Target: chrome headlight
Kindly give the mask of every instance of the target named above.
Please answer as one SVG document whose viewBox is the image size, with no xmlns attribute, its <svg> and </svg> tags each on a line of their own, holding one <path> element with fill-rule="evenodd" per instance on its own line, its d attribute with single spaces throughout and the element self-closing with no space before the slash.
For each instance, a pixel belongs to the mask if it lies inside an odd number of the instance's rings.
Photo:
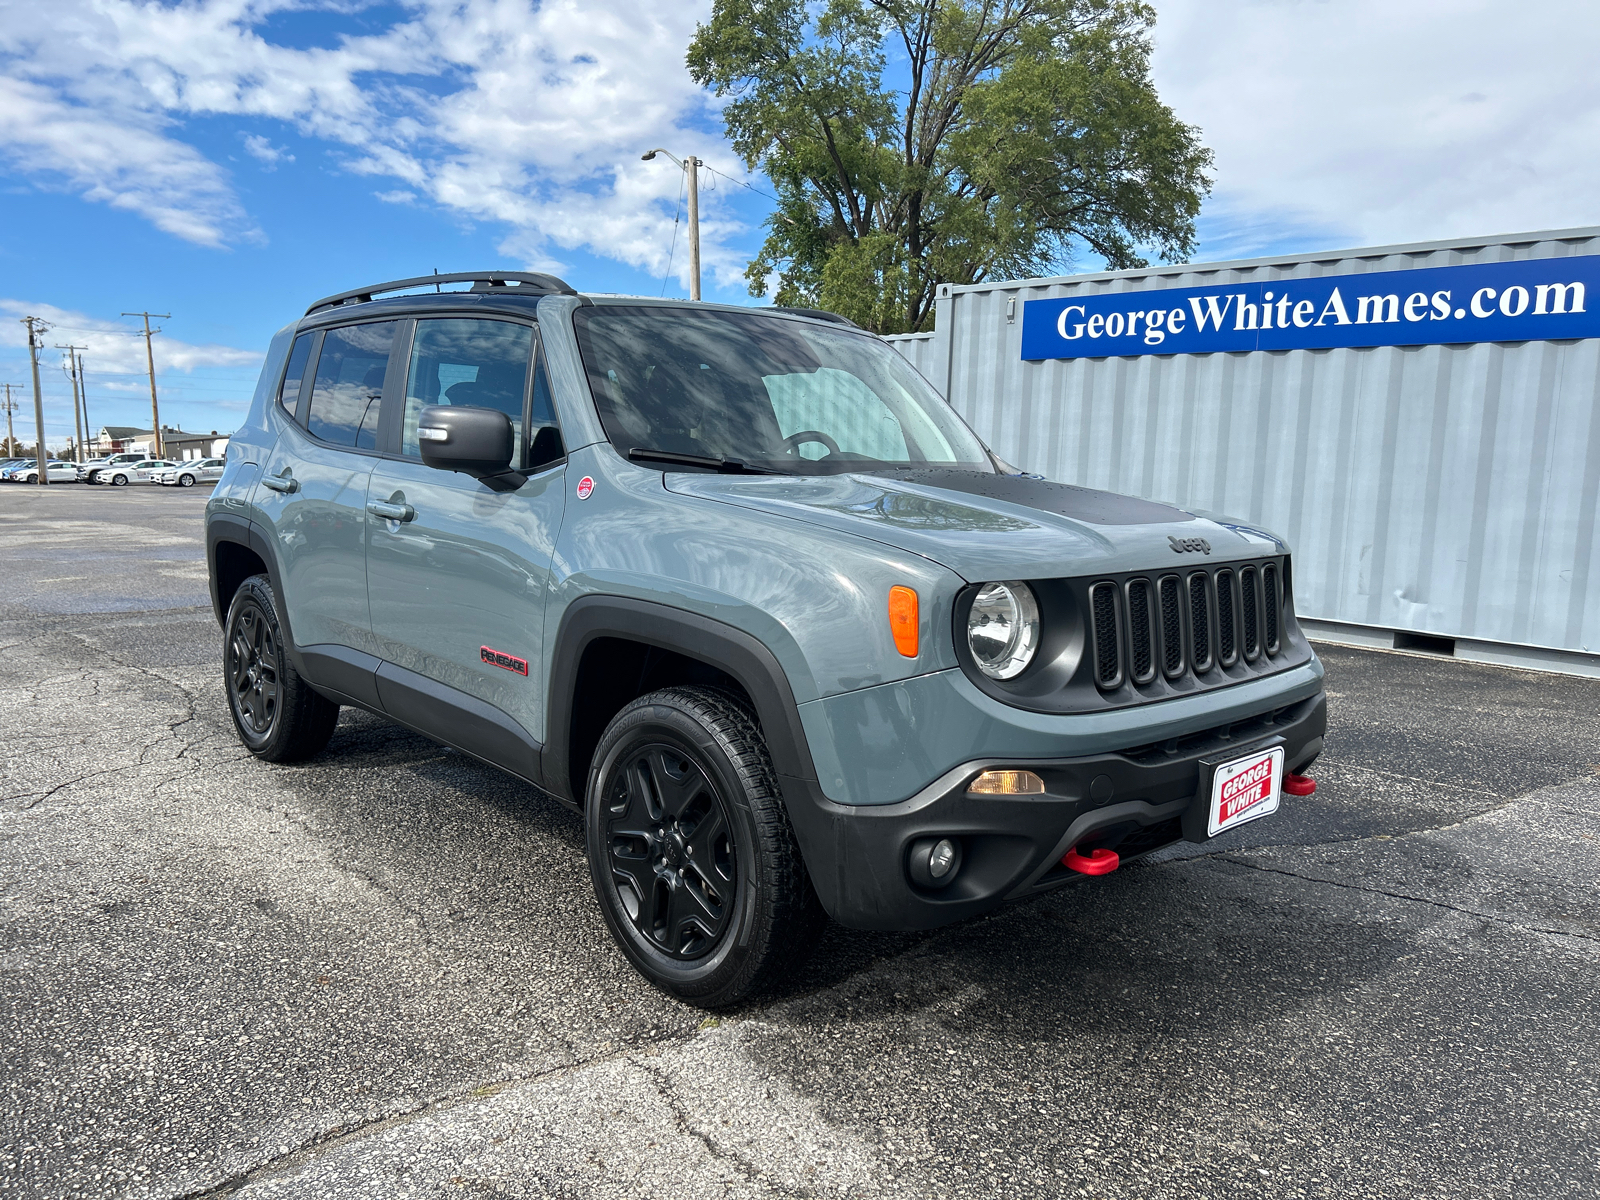
<svg viewBox="0 0 1600 1200">
<path fill-rule="evenodd" d="M 1039 608 L 1031 590 L 1023 581 L 1009 581 L 983 584 L 972 602 L 967 621 L 968 644 L 974 659 L 985 675 L 1000 680 L 1011 679 L 1019 674 L 1029 665 L 1038 647 L 1040 632 Z"/>
</svg>

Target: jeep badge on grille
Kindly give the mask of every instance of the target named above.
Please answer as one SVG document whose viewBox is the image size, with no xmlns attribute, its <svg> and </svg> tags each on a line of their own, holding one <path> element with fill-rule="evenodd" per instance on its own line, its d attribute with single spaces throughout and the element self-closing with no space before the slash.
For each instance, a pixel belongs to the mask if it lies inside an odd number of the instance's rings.
<svg viewBox="0 0 1600 1200">
<path fill-rule="evenodd" d="M 1169 535 L 1169 542 L 1172 550 L 1177 553 L 1200 552 L 1209 555 L 1212 549 L 1208 540 L 1201 538 L 1179 538 Z"/>
</svg>

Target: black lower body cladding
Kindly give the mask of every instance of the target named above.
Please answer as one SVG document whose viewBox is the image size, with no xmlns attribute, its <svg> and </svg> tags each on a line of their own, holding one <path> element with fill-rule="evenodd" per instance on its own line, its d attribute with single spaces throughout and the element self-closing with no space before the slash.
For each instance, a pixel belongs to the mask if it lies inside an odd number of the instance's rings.
<svg viewBox="0 0 1600 1200">
<path fill-rule="evenodd" d="M 1326 697 L 1322 693 L 1246 720 L 1163 744 L 1073 759 L 985 761 L 963 764 L 902 804 L 846 807 L 825 799 L 815 781 L 781 779 L 791 819 L 819 897 L 832 918 L 853 928 L 891 930 L 934 928 L 977 915 L 1004 902 L 1085 878 L 1060 864 L 1067 850 L 1106 847 L 1129 859 L 1185 837 L 1204 841 L 1206 796 L 1201 793 L 1208 764 L 1270 745 L 1283 745 L 1285 773 L 1303 770 L 1321 753 L 1326 728 Z M 952 883 L 936 890 L 913 884 L 907 866 L 913 844 L 924 838 L 952 837 L 961 844 L 961 864 Z M 966 789 L 976 773 L 997 768 L 1027 768 L 1045 780 L 1044 795 L 970 796 Z"/>
</svg>

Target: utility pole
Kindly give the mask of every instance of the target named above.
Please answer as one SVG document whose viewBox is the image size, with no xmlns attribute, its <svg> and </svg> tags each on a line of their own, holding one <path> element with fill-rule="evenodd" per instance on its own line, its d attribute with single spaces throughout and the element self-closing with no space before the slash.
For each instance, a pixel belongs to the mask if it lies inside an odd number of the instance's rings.
<svg viewBox="0 0 1600 1200">
<path fill-rule="evenodd" d="M 656 148 L 642 155 L 642 161 L 651 161 L 658 153 L 665 155 L 680 166 L 687 174 L 687 208 L 690 251 L 690 300 L 697 301 L 701 299 L 700 239 L 698 216 L 698 169 L 703 163 L 694 155 L 681 159 L 662 148 Z"/>
<path fill-rule="evenodd" d="M 28 336 L 37 431 L 37 483 L 42 486 L 48 485 L 48 451 L 45 445 L 45 434 L 38 354 L 43 334 L 51 327 L 40 318 L 28 316 L 19 320 L 28 328 Z"/>
<path fill-rule="evenodd" d="M 86 437 L 92 435 L 92 430 L 87 409 L 87 385 L 83 357 L 80 353 L 77 357 L 77 364 L 80 388 L 80 397 L 82 409 L 83 425 Z"/>
<path fill-rule="evenodd" d="M 153 333 L 161 332 L 159 328 L 152 330 L 149 323 L 152 316 L 169 320 L 172 314 L 154 314 L 147 312 L 125 312 L 120 315 L 143 317 L 144 323 L 144 334 L 147 350 L 147 359 L 152 407 L 152 458 L 163 458 L 161 432 L 153 358 L 152 339 Z"/>
<path fill-rule="evenodd" d="M 56 348 L 64 349 L 68 351 L 63 369 L 69 376 L 73 385 L 74 419 L 77 438 L 76 446 L 75 461 L 80 463 L 84 460 L 83 447 L 84 431 L 79 407 L 80 395 L 76 351 L 87 348 L 69 344 L 65 345 L 57 344 Z"/>
<path fill-rule="evenodd" d="M 7 457 L 16 457 L 17 445 L 14 434 L 13 421 L 13 415 L 17 407 L 11 396 L 11 391 L 14 386 L 21 386 L 8 383 L 2 385 L 6 394 L 3 406 L 6 414 L 7 426 Z"/>
<path fill-rule="evenodd" d="M 691 301 L 701 300 L 701 275 L 697 177 L 700 160 L 692 155 L 685 159 L 685 168 L 688 174 L 687 193 L 687 207 L 690 247 L 690 279 Z"/>
</svg>

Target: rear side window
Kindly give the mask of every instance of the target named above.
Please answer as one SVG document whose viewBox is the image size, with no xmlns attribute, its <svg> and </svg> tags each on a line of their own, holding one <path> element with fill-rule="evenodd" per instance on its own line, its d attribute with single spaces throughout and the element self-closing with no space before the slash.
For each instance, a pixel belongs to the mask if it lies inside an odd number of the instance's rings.
<svg viewBox="0 0 1600 1200">
<path fill-rule="evenodd" d="M 300 334 L 295 340 L 289 357 L 286 372 L 280 392 L 280 402 L 291 417 L 297 417 L 302 382 L 311 349 L 313 334 Z"/>
<path fill-rule="evenodd" d="M 524 400 L 533 333 L 532 327 L 507 321 L 459 318 L 419 319 L 413 339 L 402 432 L 402 452 L 419 458 L 417 428 L 421 410 L 428 405 L 463 405 L 498 409 L 510 417 L 521 446 Z"/>
<path fill-rule="evenodd" d="M 387 321 L 327 330 L 317 362 L 306 425 L 311 434 L 332 444 L 360 449 L 376 449 L 378 424 L 387 365 L 398 322 Z"/>
</svg>

